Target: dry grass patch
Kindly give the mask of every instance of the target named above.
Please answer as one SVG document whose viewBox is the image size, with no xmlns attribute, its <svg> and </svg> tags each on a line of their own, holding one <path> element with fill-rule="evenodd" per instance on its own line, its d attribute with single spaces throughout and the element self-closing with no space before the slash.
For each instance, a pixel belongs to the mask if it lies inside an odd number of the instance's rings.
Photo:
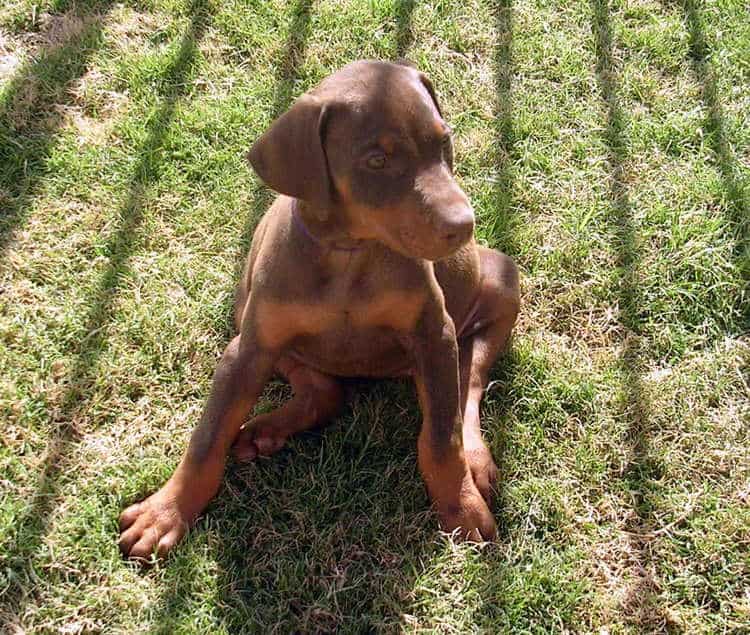
<svg viewBox="0 0 750 635">
<path fill-rule="evenodd" d="M 26 52 L 24 46 L 18 39 L 13 37 L 2 28 L 0 28 L 0 88 L 10 79 L 21 65 L 25 57 Z"/>
</svg>

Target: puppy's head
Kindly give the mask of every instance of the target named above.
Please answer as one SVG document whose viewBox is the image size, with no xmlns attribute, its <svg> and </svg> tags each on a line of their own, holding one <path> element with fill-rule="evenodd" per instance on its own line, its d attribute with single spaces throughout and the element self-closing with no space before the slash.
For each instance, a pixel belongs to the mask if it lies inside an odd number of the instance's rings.
<svg viewBox="0 0 750 635">
<path fill-rule="evenodd" d="M 346 223 L 347 229 L 354 237 L 374 239 L 409 257 L 436 260 L 447 257 L 471 239 L 475 218 L 468 201 L 452 174 L 452 144 L 450 130 L 443 120 L 435 94 L 428 79 L 414 68 L 385 62 L 361 61 L 346 66 L 296 101 L 251 148 L 248 158 L 258 175 L 274 190 L 309 202 L 322 221 Z"/>
</svg>

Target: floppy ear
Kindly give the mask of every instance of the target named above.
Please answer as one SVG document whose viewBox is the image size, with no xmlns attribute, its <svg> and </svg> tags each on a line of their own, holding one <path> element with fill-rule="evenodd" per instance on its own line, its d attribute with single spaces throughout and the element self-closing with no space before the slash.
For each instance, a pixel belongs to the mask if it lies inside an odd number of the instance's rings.
<svg viewBox="0 0 750 635">
<path fill-rule="evenodd" d="M 419 77 L 420 81 L 428 92 L 437 110 L 441 117 L 443 116 L 433 85 L 426 75 L 420 72 Z M 452 172 L 453 170 L 453 143 L 452 138 L 449 138 L 449 142 L 445 150 L 445 158 Z"/>
<path fill-rule="evenodd" d="M 420 81 L 430 95 L 435 106 L 438 112 L 442 116 L 442 112 L 432 83 L 424 73 L 420 72 L 418 73 Z"/>
<path fill-rule="evenodd" d="M 417 65 L 412 61 L 406 58 L 399 58 L 394 62 L 398 65 L 412 69 L 416 71 L 420 81 L 430 95 L 435 106 L 441 116 L 443 115 L 432 83 L 426 75 L 418 69 Z"/>
<path fill-rule="evenodd" d="M 252 146 L 247 157 L 254 170 L 267 185 L 278 192 L 313 203 L 323 212 L 331 202 L 331 187 L 323 140 L 328 112 L 327 104 L 310 94 L 301 97 L 282 115 L 272 125 Z"/>
</svg>

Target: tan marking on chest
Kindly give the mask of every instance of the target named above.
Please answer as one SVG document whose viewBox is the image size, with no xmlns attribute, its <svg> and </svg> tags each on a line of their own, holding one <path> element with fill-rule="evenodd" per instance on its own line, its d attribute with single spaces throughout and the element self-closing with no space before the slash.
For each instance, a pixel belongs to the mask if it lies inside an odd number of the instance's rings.
<svg viewBox="0 0 750 635">
<path fill-rule="evenodd" d="M 405 291 L 389 291 L 380 294 L 375 298 L 350 304 L 332 305 L 324 302 L 316 303 L 282 302 L 271 300 L 260 300 L 256 309 L 256 332 L 263 345 L 272 348 L 280 348 L 297 336 L 316 336 L 333 329 L 350 328 L 354 329 L 389 328 L 401 332 L 408 332 L 414 329 L 423 307 L 424 301 L 422 294 Z"/>
<path fill-rule="evenodd" d="M 407 291 L 391 291 L 381 294 L 375 299 L 365 303 L 359 308 L 356 304 L 350 312 L 350 316 L 353 325 L 363 327 L 383 327 L 406 332 L 414 328 L 424 305 L 424 299 L 421 294 Z"/>
</svg>

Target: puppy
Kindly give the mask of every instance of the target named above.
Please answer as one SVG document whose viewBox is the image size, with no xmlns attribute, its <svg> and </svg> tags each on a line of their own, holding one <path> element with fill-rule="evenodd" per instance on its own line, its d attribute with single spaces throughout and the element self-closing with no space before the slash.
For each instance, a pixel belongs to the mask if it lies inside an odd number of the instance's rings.
<svg viewBox="0 0 750 635">
<path fill-rule="evenodd" d="M 474 244 L 474 214 L 465 194 L 454 179 L 451 130 L 444 120 L 430 80 L 410 66 L 377 61 L 358 61 L 343 68 L 294 103 L 254 144 L 247 158 L 266 185 L 281 193 L 258 224 L 236 297 L 235 318 L 238 335 L 229 343 L 216 370 L 206 407 L 177 470 L 160 490 L 122 512 L 120 548 L 129 557 L 163 556 L 179 540 L 217 492 L 229 451 L 245 461 L 277 451 L 291 435 L 328 421 L 343 407 L 342 377 L 412 377 L 424 417 L 418 442 L 418 464 L 442 528 L 474 541 L 493 539 L 496 529 L 488 504 L 498 470 L 480 434 L 479 405 L 491 365 L 506 346 L 519 309 L 518 271 L 510 257 Z M 245 420 L 273 374 L 284 376 L 292 386 L 293 398 L 275 411 Z"/>
</svg>

